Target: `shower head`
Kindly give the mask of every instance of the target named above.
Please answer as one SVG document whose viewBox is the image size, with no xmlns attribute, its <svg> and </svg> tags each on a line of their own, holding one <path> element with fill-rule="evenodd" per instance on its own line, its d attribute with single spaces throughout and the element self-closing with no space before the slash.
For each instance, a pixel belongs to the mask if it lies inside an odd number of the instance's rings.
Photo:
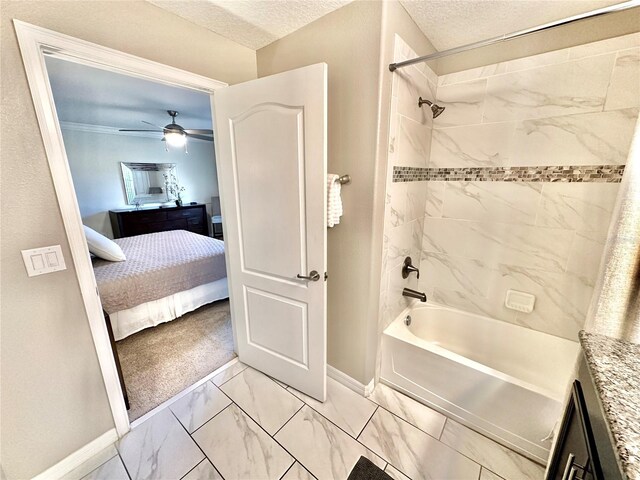
<svg viewBox="0 0 640 480">
<path fill-rule="evenodd" d="M 432 111 L 433 117 L 434 119 L 440 115 L 445 109 L 447 107 L 442 107 L 436 104 L 435 104 L 428 100 L 422 99 L 422 97 L 419 97 L 418 105 L 420 108 L 424 104 L 425 104 L 429 105 Z"/>
</svg>

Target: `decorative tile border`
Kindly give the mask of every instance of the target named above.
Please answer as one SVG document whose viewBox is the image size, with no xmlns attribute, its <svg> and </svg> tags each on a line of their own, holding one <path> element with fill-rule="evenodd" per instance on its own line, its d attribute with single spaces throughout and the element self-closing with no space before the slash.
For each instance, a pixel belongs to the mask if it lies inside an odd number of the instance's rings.
<svg viewBox="0 0 640 480">
<path fill-rule="evenodd" d="M 393 182 L 434 181 L 492 181 L 515 182 L 587 182 L 620 183 L 625 169 L 625 165 L 584 165 L 580 166 L 535 166 L 513 167 L 480 167 L 438 168 L 407 167 L 393 166 Z"/>
</svg>

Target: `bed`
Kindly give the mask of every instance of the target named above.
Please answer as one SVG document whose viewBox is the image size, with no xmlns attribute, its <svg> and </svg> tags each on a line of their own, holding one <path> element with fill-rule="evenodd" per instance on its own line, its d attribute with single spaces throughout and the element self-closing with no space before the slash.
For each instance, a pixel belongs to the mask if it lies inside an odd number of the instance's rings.
<svg viewBox="0 0 640 480">
<path fill-rule="evenodd" d="M 93 260 L 94 271 L 103 307 L 110 317 L 115 339 L 120 340 L 143 329 L 173 320 L 208 303 L 229 297 L 226 274 L 224 242 L 184 230 L 173 230 L 122 238 L 113 240 L 120 246 L 126 257 L 124 261 L 114 262 L 98 259 Z"/>
</svg>

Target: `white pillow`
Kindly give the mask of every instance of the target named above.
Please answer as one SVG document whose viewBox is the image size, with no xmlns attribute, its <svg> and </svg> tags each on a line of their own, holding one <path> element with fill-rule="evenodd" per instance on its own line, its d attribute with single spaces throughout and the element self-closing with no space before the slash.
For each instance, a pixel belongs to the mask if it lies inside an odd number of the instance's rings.
<svg viewBox="0 0 640 480">
<path fill-rule="evenodd" d="M 120 246 L 103 235 L 88 227 L 83 225 L 88 246 L 90 252 L 99 257 L 105 260 L 112 261 L 123 261 L 127 259 Z"/>
</svg>

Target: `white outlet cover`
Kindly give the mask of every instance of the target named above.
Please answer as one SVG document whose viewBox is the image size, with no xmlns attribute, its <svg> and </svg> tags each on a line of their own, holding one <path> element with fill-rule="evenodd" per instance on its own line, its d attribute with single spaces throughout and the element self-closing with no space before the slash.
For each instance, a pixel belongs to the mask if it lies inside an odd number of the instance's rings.
<svg viewBox="0 0 640 480">
<path fill-rule="evenodd" d="M 66 268 L 60 245 L 51 246 L 21 251 L 27 272 L 30 277 L 58 271 L 65 270 Z"/>
</svg>

